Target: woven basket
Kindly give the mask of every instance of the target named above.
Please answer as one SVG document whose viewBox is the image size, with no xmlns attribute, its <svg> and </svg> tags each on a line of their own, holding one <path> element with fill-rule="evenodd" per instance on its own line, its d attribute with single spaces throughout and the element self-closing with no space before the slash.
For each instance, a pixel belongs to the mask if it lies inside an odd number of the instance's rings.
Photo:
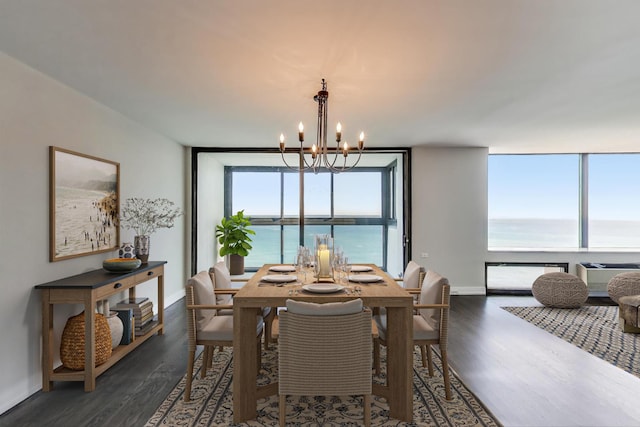
<svg viewBox="0 0 640 427">
<path fill-rule="evenodd" d="M 76 370 L 83 370 L 85 361 L 85 313 L 83 312 L 75 316 L 69 318 L 64 328 L 61 341 L 60 356 L 63 366 L 69 369 Z M 95 317 L 95 367 L 107 361 L 111 357 L 112 349 L 111 334 L 107 319 L 101 313 L 94 313 Z"/>
</svg>

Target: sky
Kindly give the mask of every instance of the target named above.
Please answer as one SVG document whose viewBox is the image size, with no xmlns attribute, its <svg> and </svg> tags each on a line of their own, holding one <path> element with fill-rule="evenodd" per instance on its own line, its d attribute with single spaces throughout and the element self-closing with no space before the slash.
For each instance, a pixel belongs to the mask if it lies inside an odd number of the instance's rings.
<svg viewBox="0 0 640 427">
<path fill-rule="evenodd" d="M 488 161 L 489 219 L 516 218 L 573 219 L 579 218 L 580 166 L 580 155 L 576 154 L 544 155 L 490 155 Z M 640 198 L 636 195 L 640 186 L 640 154 L 590 154 L 588 158 L 589 214 L 590 219 L 607 220 L 640 220 Z"/>
</svg>

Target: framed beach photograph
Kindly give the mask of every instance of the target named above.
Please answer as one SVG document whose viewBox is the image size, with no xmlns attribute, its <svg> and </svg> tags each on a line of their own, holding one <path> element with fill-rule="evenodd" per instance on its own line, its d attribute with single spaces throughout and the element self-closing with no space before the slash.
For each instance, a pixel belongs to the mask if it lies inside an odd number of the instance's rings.
<svg viewBox="0 0 640 427">
<path fill-rule="evenodd" d="M 50 262 L 116 250 L 120 244 L 118 220 L 119 214 L 119 192 L 120 174 L 119 163 L 51 146 L 50 151 Z"/>
</svg>

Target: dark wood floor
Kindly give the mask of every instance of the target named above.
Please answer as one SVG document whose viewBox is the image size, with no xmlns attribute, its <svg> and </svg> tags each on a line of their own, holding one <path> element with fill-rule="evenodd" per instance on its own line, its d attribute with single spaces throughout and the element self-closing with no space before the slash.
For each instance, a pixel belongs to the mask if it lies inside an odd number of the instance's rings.
<svg viewBox="0 0 640 427">
<path fill-rule="evenodd" d="M 504 311 L 499 307 L 510 305 L 536 305 L 531 297 L 505 297 L 453 296 L 452 300 L 451 335 L 449 348 L 450 364 L 468 386 L 505 426 L 640 426 L 640 379 L 596 358 Z M 0 417 L 0 426 L 143 426 L 184 373 L 186 366 L 186 345 L 183 300 L 165 310 L 167 321 L 165 335 L 152 338 L 97 379 L 97 390 L 86 394 L 81 383 L 55 383 L 54 390 L 48 393 L 38 392 Z"/>
</svg>

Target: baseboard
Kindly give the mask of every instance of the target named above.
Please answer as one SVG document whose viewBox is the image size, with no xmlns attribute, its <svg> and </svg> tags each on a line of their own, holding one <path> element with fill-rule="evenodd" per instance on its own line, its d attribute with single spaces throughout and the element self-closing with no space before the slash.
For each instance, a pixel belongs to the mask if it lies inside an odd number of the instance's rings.
<svg viewBox="0 0 640 427">
<path fill-rule="evenodd" d="M 479 295 L 483 296 L 486 295 L 486 291 L 484 287 L 470 286 L 469 287 L 465 286 L 458 286 L 456 287 L 451 287 L 450 295 Z"/>
</svg>

